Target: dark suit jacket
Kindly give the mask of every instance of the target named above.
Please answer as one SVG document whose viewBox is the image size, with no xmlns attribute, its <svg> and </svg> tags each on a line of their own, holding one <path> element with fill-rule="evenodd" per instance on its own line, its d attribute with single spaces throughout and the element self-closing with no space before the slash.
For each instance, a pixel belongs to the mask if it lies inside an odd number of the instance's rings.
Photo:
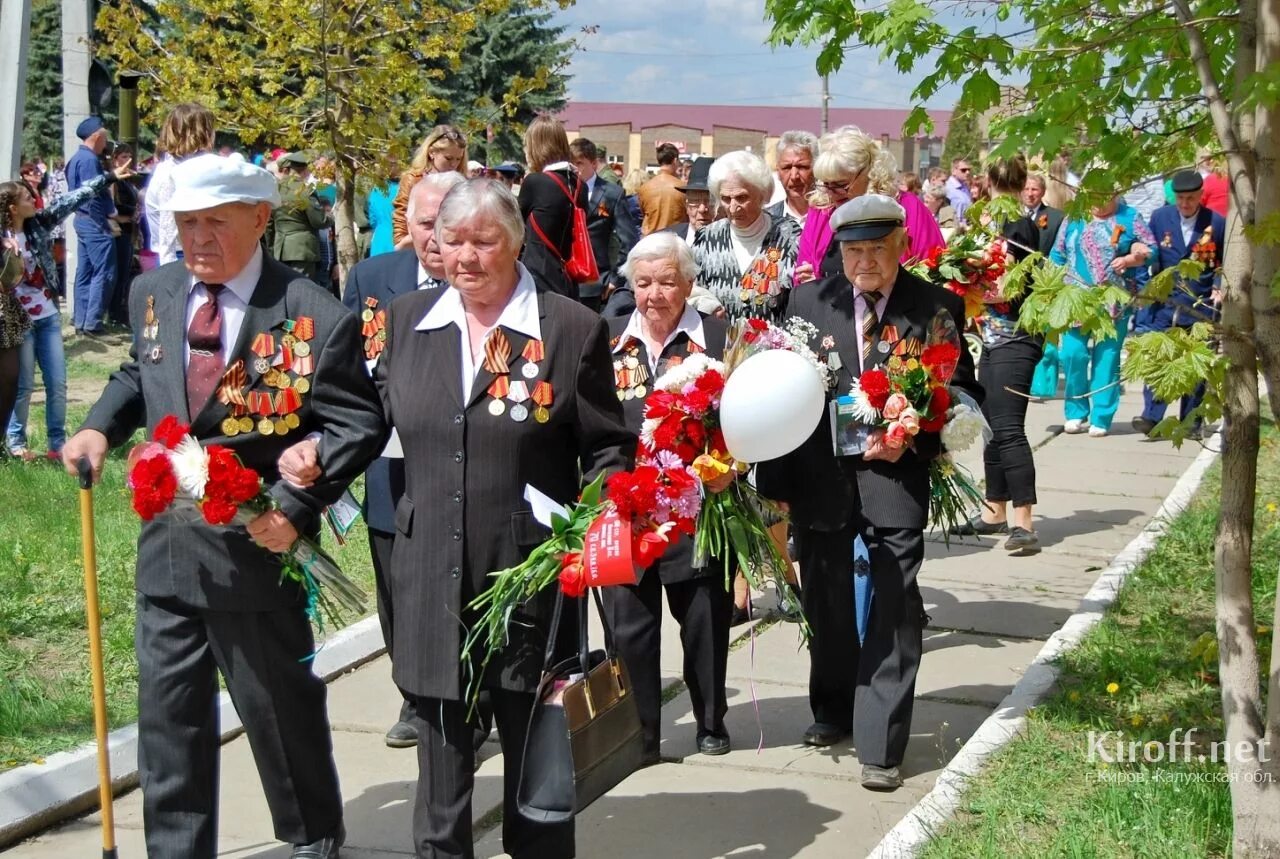
<svg viewBox="0 0 1280 859">
<path fill-rule="evenodd" d="M 678 541 L 668 548 L 657 566 L 661 581 L 665 584 L 684 581 L 704 575 L 723 575 L 723 564 L 713 563 L 699 569 L 693 567 L 693 540 L 680 535 Z M 728 327 L 726 321 L 700 313 L 703 324 L 707 355 L 717 360 L 723 359 Z M 682 333 L 667 345 L 657 363 L 656 371 L 646 387 L 649 392 L 653 391 L 652 381 L 667 371 L 673 358 L 683 359 L 689 355 L 690 338 Z M 644 397 L 622 399 L 626 425 L 638 434 L 644 419 Z M 630 323 L 630 316 L 608 319 L 611 350 Z M 648 366 L 647 346 L 640 339 L 636 355 L 643 366 Z M 626 391 L 614 386 L 620 395 Z"/>
<path fill-rule="evenodd" d="M 418 259 L 412 247 L 388 254 L 382 254 L 362 261 L 350 270 L 342 300 L 345 306 L 358 316 L 366 309 L 385 312 L 394 297 L 417 289 Z M 402 458 L 379 457 L 370 466 L 366 474 L 364 508 L 364 516 L 369 529 L 389 534 L 394 533 L 394 508 L 404 491 L 404 463 Z M 360 360 L 366 359 L 364 350 L 358 352 Z"/>
<path fill-rule="evenodd" d="M 545 355 L 535 379 L 550 382 L 554 398 L 548 423 L 513 421 L 510 408 L 497 417 L 489 413 L 487 390 L 495 376 L 481 368 L 468 401 L 462 402 L 460 339 L 456 326 L 422 332 L 415 328 L 445 291 L 428 289 L 394 300 L 388 318 L 389 339 L 375 374 L 387 417 L 398 430 L 406 457 L 406 493 L 398 504 L 390 584 L 396 614 L 393 677 L 398 687 L 414 695 L 460 700 L 465 686 L 459 655 L 467 624 L 476 618 L 463 608 L 490 585 L 488 574 L 518 564 L 550 533 L 535 521 L 522 493 L 530 484 L 560 503 L 574 502 L 582 484 L 602 472 L 630 467 L 637 438 L 625 425 L 614 387 L 606 324 L 576 301 L 539 291 L 538 298 Z M 532 692 L 538 683 L 555 594 L 552 587 L 517 612 L 510 624 L 510 645 L 490 663 L 485 685 Z M 506 330 L 512 348 L 511 379 L 520 380 L 526 336 Z"/>
<path fill-rule="evenodd" d="M 587 212 L 587 226 L 595 258 L 601 277 L 599 282 L 594 284 L 581 284 L 579 294 L 584 297 L 599 296 L 606 286 L 622 282 L 621 268 L 631 250 L 639 238 L 637 225 L 632 221 L 624 203 L 624 193 L 620 185 L 597 179 L 588 200 Z M 617 242 L 616 256 L 611 253 L 611 245 L 614 238 Z"/>
<path fill-rule="evenodd" d="M 792 520 L 799 526 L 827 531 L 840 530 L 858 509 L 871 527 L 921 529 L 926 525 L 929 497 L 928 463 L 941 452 L 940 435 L 922 432 L 915 438 L 915 450 L 908 450 L 896 463 L 864 460 L 861 456 L 835 458 L 828 417 L 826 412 L 802 447 L 779 459 L 758 464 L 757 485 L 762 494 L 790 504 Z M 847 394 L 861 369 L 855 324 L 855 289 L 842 274 L 793 288 L 786 315 L 804 318 L 815 326 L 818 333 L 810 346 L 821 359 L 836 350 L 842 364 L 835 387 L 827 397 Z M 900 339 L 915 338 L 926 344 L 931 321 L 940 309 L 951 314 L 958 333 L 964 331 L 964 304 L 959 297 L 900 269 L 879 327 L 895 325 Z M 976 382 L 973 360 L 961 341 L 960 362 L 951 383 L 981 403 L 984 394 Z M 882 364 L 888 354 L 872 349 L 872 364 Z M 835 350 L 821 346 L 823 337 L 833 337 Z"/>
<path fill-rule="evenodd" d="M 1047 258 L 1052 249 L 1064 218 L 1064 211 L 1042 204 L 1033 215 L 1028 215 L 1038 232 L 1038 251 Z M 1044 218 L 1044 226 L 1041 226 L 1041 218 Z"/>
<path fill-rule="evenodd" d="M 578 297 L 578 285 L 569 278 L 565 270 L 564 261 L 570 258 L 572 249 L 573 203 L 562 187 L 549 175 L 539 172 L 527 174 L 522 182 L 518 199 L 526 230 L 525 239 L 521 260 L 530 271 L 540 290 L 554 292 L 574 299 Z M 574 170 L 556 170 L 555 174 L 574 196 L 577 206 L 587 209 L 586 185 Z M 534 222 L 546 237 L 545 242 L 533 226 Z"/>
<path fill-rule="evenodd" d="M 373 382 L 353 356 L 359 351 L 359 321 L 325 291 L 268 256 L 228 362 L 244 357 L 249 390 L 270 391 L 254 368 L 250 346 L 258 333 L 271 333 L 279 342 L 285 320 L 310 317 L 316 325 L 310 348 L 315 359 L 310 388 L 299 411 L 300 427 L 284 436 L 263 436 L 254 431 L 228 438 L 220 427 L 230 412 L 215 396 L 191 419 L 191 433 L 202 442 L 228 446 L 248 466 L 256 469 L 287 517 L 301 533 L 315 532 L 322 509 L 337 500 L 350 482 L 363 471 L 385 443 L 386 430 Z M 142 525 L 137 557 L 137 590 L 151 597 L 176 597 L 189 605 L 224 611 L 266 611 L 297 604 L 301 596 L 296 587 L 281 584 L 278 557 L 254 544 L 243 528 L 176 523 L 163 516 Z M 166 414 L 188 421 L 184 357 L 189 273 L 180 261 L 135 278 L 130 295 L 130 317 L 134 334 L 130 358 L 112 377 L 82 426 L 103 432 L 112 446 L 124 444 L 140 426 L 150 433 Z M 320 433 L 319 454 L 324 477 L 304 491 L 280 481 L 276 464 L 281 452 L 314 431 Z M 144 338 L 146 301 L 153 296 L 159 331 L 155 343 Z M 158 362 L 149 358 L 156 345 L 162 351 Z"/>
<path fill-rule="evenodd" d="M 1137 331 L 1164 330 L 1172 326 L 1189 327 L 1202 318 L 1213 318 L 1214 310 L 1210 302 L 1217 271 L 1221 267 L 1223 250 L 1225 245 L 1225 218 L 1202 205 L 1197 215 L 1192 237 L 1193 244 L 1199 241 L 1207 229 L 1216 247 L 1214 263 L 1208 266 L 1198 278 L 1176 286 L 1167 301 L 1147 304 L 1140 309 L 1134 319 Z M 1175 206 L 1163 206 L 1154 211 L 1150 220 L 1150 227 L 1157 244 L 1150 264 L 1152 276 L 1191 257 L 1191 250 L 1183 240 L 1180 214 Z M 1196 306 L 1196 313 L 1178 312 L 1180 308 L 1190 308 Z"/>
</svg>

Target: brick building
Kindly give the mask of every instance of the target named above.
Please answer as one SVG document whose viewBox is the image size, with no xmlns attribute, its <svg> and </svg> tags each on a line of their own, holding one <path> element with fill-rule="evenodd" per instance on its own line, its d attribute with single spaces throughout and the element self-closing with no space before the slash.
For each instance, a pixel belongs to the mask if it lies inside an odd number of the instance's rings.
<svg viewBox="0 0 1280 859">
<path fill-rule="evenodd" d="M 816 107 L 684 105 L 590 102 L 569 103 L 559 117 L 564 123 L 570 138 L 585 136 L 607 151 L 609 161 L 622 161 L 627 171 L 639 167 L 655 168 L 654 151 L 659 142 L 671 142 L 685 155 L 710 155 L 715 157 L 744 148 L 761 154 L 772 165 L 777 139 L 786 130 L 799 129 L 819 133 L 822 112 Z M 860 108 L 832 108 L 829 112 L 829 128 L 853 124 L 882 142 L 894 155 L 903 171 L 921 171 L 940 164 L 943 145 L 952 111 L 929 111 L 934 124 L 933 135 L 902 139 L 902 126 L 910 111 L 903 109 Z"/>
</svg>

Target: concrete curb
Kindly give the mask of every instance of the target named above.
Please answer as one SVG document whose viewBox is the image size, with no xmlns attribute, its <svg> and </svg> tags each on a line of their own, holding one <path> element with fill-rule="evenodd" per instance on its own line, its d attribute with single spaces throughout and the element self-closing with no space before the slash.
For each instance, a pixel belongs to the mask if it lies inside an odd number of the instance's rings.
<svg viewBox="0 0 1280 859">
<path fill-rule="evenodd" d="M 1171 520 L 1184 510 L 1193 497 L 1206 472 L 1220 451 L 1212 445 L 1221 436 L 1215 435 L 1206 440 L 1205 448 L 1191 463 L 1143 530 L 1104 569 L 1067 622 L 1049 638 L 1020 680 L 938 776 L 934 788 L 886 834 L 867 859 L 906 859 L 917 856 L 941 825 L 953 817 L 971 778 L 983 769 L 987 759 L 1024 731 L 1027 711 L 1041 701 L 1056 683 L 1059 671 L 1054 661 L 1064 652 L 1076 646 L 1101 619 L 1134 569 L 1141 563 L 1167 529 Z"/>
<path fill-rule="evenodd" d="M 0 849 L 65 818 L 96 808 L 98 804 L 97 743 L 89 742 L 74 750 L 51 755 L 43 763 L 31 764 L 0 774 Z M 381 655 L 386 650 L 377 617 L 371 616 L 340 630 L 327 639 L 313 661 L 313 671 L 327 682 Z M 113 731 L 108 737 L 113 784 L 116 794 L 137 785 L 137 723 Z M 241 733 L 242 724 L 227 693 L 220 694 L 218 709 L 223 743 Z"/>
</svg>

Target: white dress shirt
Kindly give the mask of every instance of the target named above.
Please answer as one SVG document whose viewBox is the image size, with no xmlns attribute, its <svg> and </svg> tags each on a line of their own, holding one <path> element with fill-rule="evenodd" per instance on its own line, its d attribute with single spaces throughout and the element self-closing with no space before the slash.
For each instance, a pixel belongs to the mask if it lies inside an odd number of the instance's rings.
<svg viewBox="0 0 1280 859">
<path fill-rule="evenodd" d="M 1183 242 L 1185 247 L 1190 249 L 1195 231 L 1195 224 L 1198 216 L 1198 212 L 1190 218 L 1184 217 L 1179 213 Z"/>
<path fill-rule="evenodd" d="M 420 260 L 417 265 L 417 269 L 416 290 L 440 288 L 442 286 L 447 286 L 447 282 L 442 279 L 436 278 L 426 271 Z"/>
<path fill-rule="evenodd" d="M 478 367 L 477 356 L 483 354 L 483 344 L 494 328 L 502 326 L 536 340 L 542 340 L 535 282 L 527 268 L 517 261 L 518 282 L 510 299 L 494 325 L 488 329 L 474 350 L 470 341 L 466 316 L 459 291 L 449 287 L 417 325 L 416 330 L 423 331 L 441 329 L 453 324 L 458 328 L 461 362 L 461 380 L 464 404 L 470 401 Z"/>
<path fill-rule="evenodd" d="M 636 309 L 631 315 L 627 326 L 612 350 L 615 354 L 621 352 L 632 338 L 646 344 L 646 351 L 651 373 L 656 373 L 657 364 L 664 349 L 682 333 L 688 334 L 689 339 L 706 351 L 706 340 L 702 317 L 692 305 L 686 303 L 684 310 L 677 324 L 663 342 L 661 349 L 656 354 L 649 348 L 642 332 L 640 311 Z"/>
<path fill-rule="evenodd" d="M 263 252 L 260 244 L 244 269 L 225 283 L 225 288 L 219 295 L 219 307 L 221 318 L 221 344 L 224 358 L 229 359 L 235 349 L 249 302 L 261 276 L 263 268 Z M 184 332 L 189 330 L 198 308 L 207 302 L 209 294 L 200 279 L 192 275 L 190 278 L 185 317 L 186 321 Z M 190 348 L 184 333 L 184 368 L 189 360 Z"/>
</svg>

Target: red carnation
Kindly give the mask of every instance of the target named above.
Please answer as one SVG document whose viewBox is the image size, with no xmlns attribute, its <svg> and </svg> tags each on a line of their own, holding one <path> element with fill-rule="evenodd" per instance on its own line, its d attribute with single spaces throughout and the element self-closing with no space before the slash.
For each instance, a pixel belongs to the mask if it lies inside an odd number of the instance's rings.
<svg viewBox="0 0 1280 859">
<path fill-rule="evenodd" d="M 236 506 L 229 501 L 219 497 L 207 497 L 201 504 L 201 513 L 206 522 L 211 525 L 218 526 L 229 524 L 233 519 L 237 511 Z"/>
<path fill-rule="evenodd" d="M 946 421 L 945 414 L 934 417 L 922 418 L 919 422 L 919 427 L 922 432 L 926 432 L 937 433 L 941 431 Z"/>
<path fill-rule="evenodd" d="M 177 490 L 177 481 L 167 456 L 157 456 L 140 460 L 130 472 L 129 483 L 134 487 L 132 501 L 133 510 L 145 521 L 150 521 L 169 507 L 174 500 Z"/>
<path fill-rule="evenodd" d="M 674 394 L 664 391 L 655 391 L 647 397 L 645 404 L 645 418 L 654 418 L 661 419 L 667 417 L 678 408 L 678 399 Z"/>
<path fill-rule="evenodd" d="M 747 319 L 747 323 L 748 327 L 757 331 L 767 331 L 769 326 L 767 321 L 755 317 Z"/>
<path fill-rule="evenodd" d="M 859 378 L 860 387 L 871 405 L 878 410 L 883 409 L 891 389 L 889 378 L 883 370 L 877 369 L 865 371 Z"/>
<path fill-rule="evenodd" d="M 959 349 L 955 344 L 948 342 L 941 342 L 926 347 L 921 354 L 920 363 L 930 371 L 934 378 L 940 382 L 945 383 L 949 381 L 954 373 L 960 356 Z"/>
<path fill-rule="evenodd" d="M 951 401 L 951 397 L 948 389 L 942 385 L 934 388 L 931 392 L 928 408 L 928 413 L 933 416 L 939 417 L 945 420 L 946 412 L 950 405 Z"/>
<path fill-rule="evenodd" d="M 680 431 L 680 423 L 672 418 L 664 421 L 656 427 L 653 434 L 654 440 L 654 449 L 659 450 L 670 450 L 674 448 Z"/>
<path fill-rule="evenodd" d="M 724 389 L 725 380 L 722 374 L 718 370 L 710 369 L 700 375 L 695 382 L 696 389 L 709 395 L 714 395 L 719 393 Z"/>
<path fill-rule="evenodd" d="M 692 415 L 704 415 L 711 407 L 712 398 L 710 393 L 700 390 L 695 390 L 684 396 L 684 400 L 687 412 Z"/>
<path fill-rule="evenodd" d="M 190 425 L 179 422 L 173 415 L 166 415 L 158 424 L 153 434 L 154 439 L 169 449 L 174 449 L 189 433 Z"/>
</svg>

